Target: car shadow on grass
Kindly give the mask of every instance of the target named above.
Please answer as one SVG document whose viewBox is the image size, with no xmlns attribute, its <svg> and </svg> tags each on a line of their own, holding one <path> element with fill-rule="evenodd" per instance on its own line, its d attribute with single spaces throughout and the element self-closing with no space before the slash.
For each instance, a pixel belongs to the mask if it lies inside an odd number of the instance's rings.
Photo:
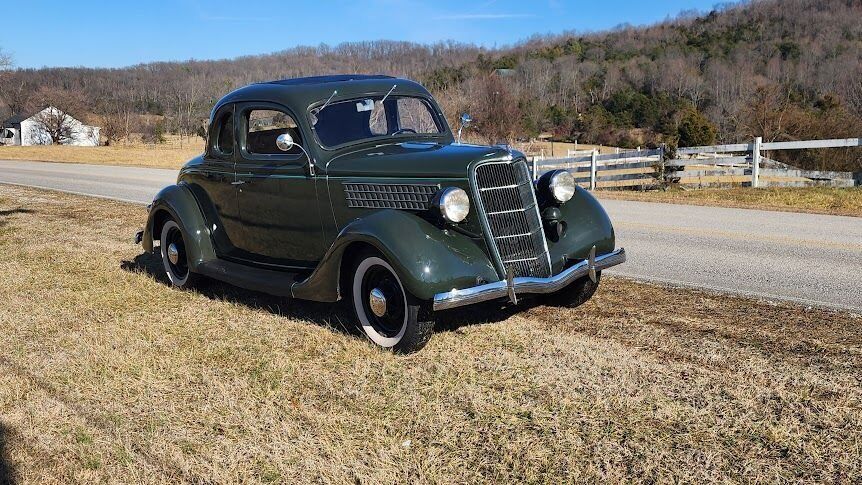
<svg viewBox="0 0 862 485">
<path fill-rule="evenodd" d="M 352 336 L 361 336 L 355 323 L 356 318 L 348 304 L 343 300 L 335 304 L 278 297 L 237 287 L 229 284 L 207 278 L 195 291 L 209 298 L 242 305 L 257 310 L 264 311 L 288 318 L 301 319 Z M 454 331 L 464 326 L 500 322 L 516 313 L 524 310 L 527 306 L 511 307 L 492 302 L 468 307 L 445 311 L 436 314 L 435 331 Z M 122 261 L 121 268 L 127 271 L 147 274 L 164 285 L 171 286 L 165 273 L 160 253 L 142 253 L 130 261 Z"/>
<path fill-rule="evenodd" d="M 15 479 L 16 473 L 15 468 L 9 457 L 8 449 L 9 441 L 13 433 L 12 429 L 0 421 L 0 485 L 11 485 L 15 483 Z"/>
<path fill-rule="evenodd" d="M 18 214 L 31 214 L 35 212 L 34 210 L 25 208 L 20 208 L 0 210 L 0 229 L 9 223 L 8 219 L 10 215 L 11 216 Z"/>
</svg>

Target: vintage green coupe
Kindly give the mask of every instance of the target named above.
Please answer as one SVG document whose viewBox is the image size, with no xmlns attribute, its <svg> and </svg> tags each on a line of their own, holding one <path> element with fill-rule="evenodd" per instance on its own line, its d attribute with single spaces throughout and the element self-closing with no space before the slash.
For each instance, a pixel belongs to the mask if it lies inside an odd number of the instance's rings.
<svg viewBox="0 0 862 485">
<path fill-rule="evenodd" d="M 571 174 L 561 170 L 534 177 L 523 154 L 498 147 L 460 144 L 460 131 L 470 118 L 463 115 L 457 143 L 440 109 L 428 91 L 415 82 L 383 76 L 342 75 L 294 79 L 255 84 L 233 91 L 218 102 L 212 112 L 205 152 L 182 167 L 176 184 L 159 191 L 150 208 L 148 220 L 135 239 L 152 253 L 157 242 L 169 282 L 179 287 L 190 287 L 204 276 L 275 295 L 325 302 L 349 299 L 362 330 L 375 344 L 403 353 L 423 348 L 432 334 L 434 312 L 491 300 L 516 302 L 525 294 L 543 294 L 550 303 L 577 306 L 590 298 L 599 284 L 601 270 L 625 262 L 625 250 L 616 248 L 612 223 L 596 199 L 576 184 Z"/>
</svg>

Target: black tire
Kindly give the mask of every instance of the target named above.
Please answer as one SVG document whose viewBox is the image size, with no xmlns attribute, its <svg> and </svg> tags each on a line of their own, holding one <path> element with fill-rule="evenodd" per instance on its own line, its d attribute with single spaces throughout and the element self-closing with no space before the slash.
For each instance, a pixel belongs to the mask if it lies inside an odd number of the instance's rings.
<svg viewBox="0 0 862 485">
<path fill-rule="evenodd" d="M 578 307 L 590 300 L 597 290 L 601 280 L 601 272 L 597 272 L 595 284 L 589 277 L 584 277 L 575 281 L 557 292 L 545 296 L 542 302 L 548 305 L 572 308 Z"/>
<path fill-rule="evenodd" d="M 382 256 L 373 252 L 365 252 L 356 259 L 352 273 L 349 277 L 349 293 L 358 326 L 367 337 L 378 346 L 395 352 L 404 354 L 418 351 L 428 343 L 433 332 L 434 323 L 427 302 L 420 301 L 405 290 L 396 272 Z M 378 290 L 372 301 L 372 290 Z"/>
<path fill-rule="evenodd" d="M 195 287 L 200 281 L 201 277 L 190 270 L 188 259 L 185 249 L 185 232 L 177 222 L 172 219 L 168 219 L 164 224 L 162 228 L 160 240 L 160 249 L 163 265 L 168 279 L 173 286 L 180 288 L 186 289 Z"/>
</svg>

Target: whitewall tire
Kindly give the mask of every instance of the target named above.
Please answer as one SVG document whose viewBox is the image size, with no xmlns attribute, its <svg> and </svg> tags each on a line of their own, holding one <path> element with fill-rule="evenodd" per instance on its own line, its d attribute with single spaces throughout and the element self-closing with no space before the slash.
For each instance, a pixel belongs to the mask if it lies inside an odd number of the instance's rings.
<svg viewBox="0 0 862 485">
<path fill-rule="evenodd" d="M 406 291 L 393 267 L 377 254 L 368 252 L 357 259 L 351 281 L 351 297 L 353 309 L 362 332 L 374 343 L 383 348 L 402 353 L 414 352 L 422 348 L 429 340 L 433 330 L 433 321 L 426 306 L 419 302 Z"/>
<path fill-rule="evenodd" d="M 188 288 L 194 285 L 197 281 L 198 275 L 191 271 L 186 248 L 184 232 L 177 222 L 173 220 L 169 220 L 164 223 L 161 231 L 160 244 L 160 250 L 163 264 L 167 278 L 173 286 L 184 288 Z"/>
</svg>

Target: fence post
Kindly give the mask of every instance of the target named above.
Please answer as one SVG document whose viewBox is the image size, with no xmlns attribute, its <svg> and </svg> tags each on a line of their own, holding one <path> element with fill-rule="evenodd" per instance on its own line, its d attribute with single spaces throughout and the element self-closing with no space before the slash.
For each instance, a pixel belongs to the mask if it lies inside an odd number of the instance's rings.
<svg viewBox="0 0 862 485">
<path fill-rule="evenodd" d="M 597 163 L 598 151 L 593 149 L 591 156 L 590 177 L 590 190 L 596 190 L 597 167 Z"/>
<path fill-rule="evenodd" d="M 761 159 L 761 155 L 762 137 L 755 137 L 752 153 L 752 188 L 759 188 L 760 165 Z"/>
<path fill-rule="evenodd" d="M 533 179 L 534 181 L 538 179 L 538 174 L 537 172 L 538 168 L 537 157 L 534 156 L 532 160 L 532 171 Z"/>
</svg>

